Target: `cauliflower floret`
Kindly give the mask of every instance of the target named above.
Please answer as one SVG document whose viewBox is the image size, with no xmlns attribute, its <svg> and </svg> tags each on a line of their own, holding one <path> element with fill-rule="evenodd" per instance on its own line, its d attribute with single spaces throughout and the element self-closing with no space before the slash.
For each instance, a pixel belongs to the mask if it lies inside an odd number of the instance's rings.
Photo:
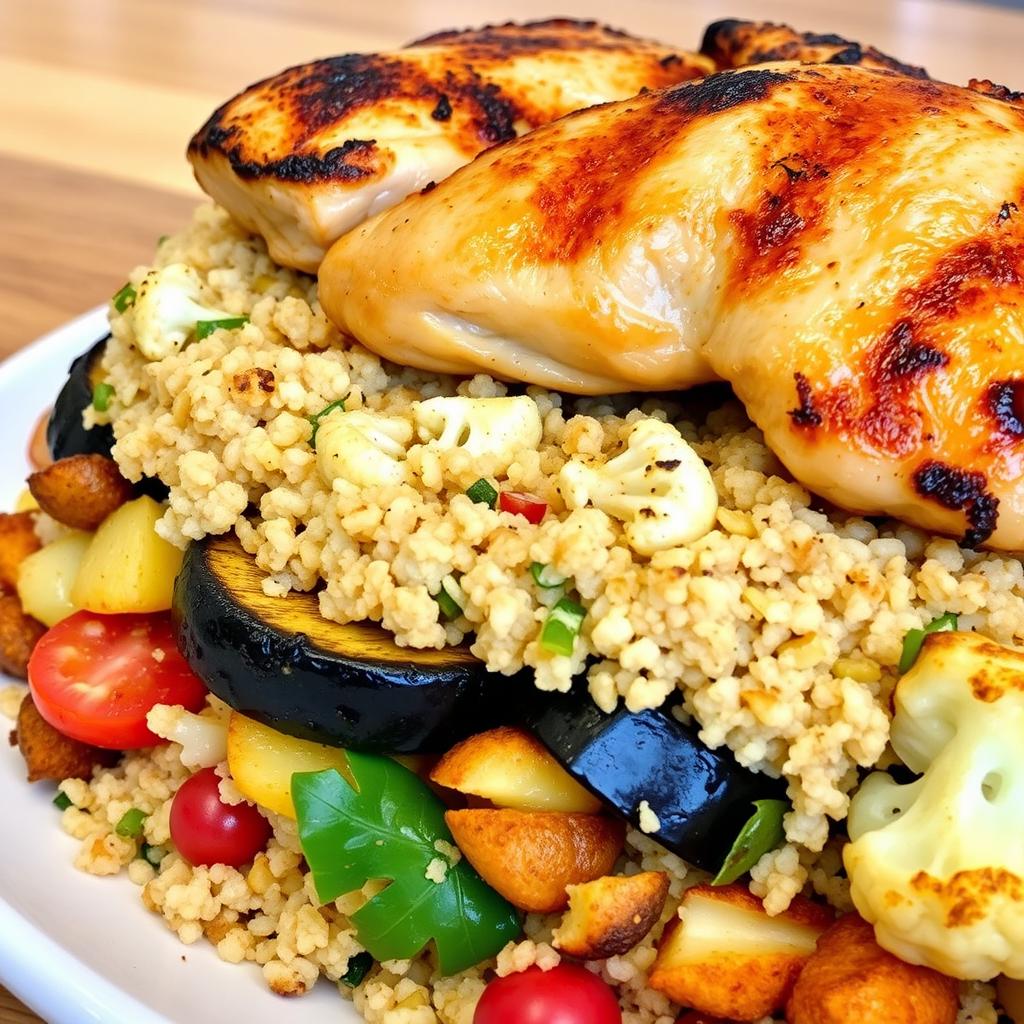
<svg viewBox="0 0 1024 1024">
<path fill-rule="evenodd" d="M 227 726 L 224 720 L 198 715 L 185 710 L 183 706 L 157 704 L 147 713 L 147 725 L 154 734 L 165 739 L 182 745 L 181 761 L 184 766 L 192 770 L 213 766 L 225 760 L 227 756 Z"/>
<path fill-rule="evenodd" d="M 413 404 L 413 411 L 419 437 L 429 449 L 446 451 L 458 448 L 472 457 L 476 474 L 482 478 L 504 473 L 522 451 L 539 448 L 543 432 L 542 419 L 535 400 L 527 396 L 487 398 L 474 398 L 455 396 L 435 398 Z"/>
<path fill-rule="evenodd" d="M 317 468 L 322 479 L 329 485 L 338 478 L 363 487 L 399 484 L 407 479 L 408 469 L 404 461 L 407 446 L 412 438 L 413 428 L 406 420 L 365 410 L 339 411 L 328 414 L 318 425 L 316 437 Z"/>
<path fill-rule="evenodd" d="M 843 852 L 852 898 L 861 915 L 874 924 L 878 942 L 899 957 L 962 979 L 987 979 L 1001 972 L 1024 979 L 1024 752 L 1024 652 L 994 643 L 971 632 L 938 632 L 927 637 L 916 665 L 897 684 L 891 739 L 894 752 L 921 778 L 902 786 L 882 772 L 869 777 L 852 800 L 848 823 L 851 842 Z"/>
<path fill-rule="evenodd" d="M 202 283 L 198 274 L 193 268 L 183 263 L 172 263 L 160 269 L 151 270 L 139 285 L 133 307 L 133 319 L 136 347 L 149 360 L 160 360 L 181 349 L 195 329 L 199 321 L 234 319 L 233 313 L 201 305 Z"/>
<path fill-rule="evenodd" d="M 700 458 L 672 425 L 653 419 L 643 419 L 634 425 L 628 437 L 626 450 L 602 465 L 590 466 L 576 459 L 568 461 L 561 470 L 559 483 L 568 508 L 582 508 L 589 504 L 625 523 L 626 540 L 636 552 L 647 555 L 694 540 L 708 533 L 713 526 L 718 505 L 717 493 L 709 471 Z"/>
</svg>

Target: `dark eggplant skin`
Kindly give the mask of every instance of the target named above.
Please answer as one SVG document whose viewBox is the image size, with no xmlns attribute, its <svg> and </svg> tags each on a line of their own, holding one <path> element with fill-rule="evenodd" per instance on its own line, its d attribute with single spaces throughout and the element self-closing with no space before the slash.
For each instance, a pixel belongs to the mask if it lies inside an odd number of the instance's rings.
<svg viewBox="0 0 1024 1024">
<path fill-rule="evenodd" d="M 543 694 L 543 699 L 531 701 L 527 724 L 574 778 L 638 828 L 640 802 L 646 801 L 661 823 L 651 838 L 696 866 L 716 872 L 754 809 L 754 800 L 785 798 L 784 782 L 740 767 L 729 749 L 711 750 L 698 739 L 696 727 L 685 726 L 661 708 L 633 713 L 621 707 L 609 715 L 598 709 L 584 688 L 577 686 L 569 695 Z"/>
<path fill-rule="evenodd" d="M 172 611 L 178 648 L 209 689 L 233 708 L 286 734 L 371 753 L 439 753 L 470 734 L 501 724 L 500 711 L 510 680 L 489 672 L 467 649 L 419 650 L 398 647 L 386 631 L 370 623 L 341 625 L 322 618 L 315 594 L 292 593 L 282 598 L 266 597 L 261 586 L 262 574 L 234 538 L 218 537 L 190 545 L 176 583 Z"/>
<path fill-rule="evenodd" d="M 115 440 L 112 425 L 106 424 L 87 429 L 82 422 L 82 412 L 92 403 L 95 386 L 103 378 L 98 367 L 105 346 L 110 337 L 109 333 L 71 363 L 68 378 L 57 397 L 47 425 L 47 444 L 53 461 L 79 454 L 98 454 L 110 457 Z M 157 478 L 145 477 L 133 485 L 135 495 L 148 495 L 158 501 L 166 500 L 169 492 L 167 487 Z"/>
<path fill-rule="evenodd" d="M 47 427 L 47 442 L 52 458 L 57 460 L 78 454 L 98 454 L 109 456 L 114 442 L 113 428 L 107 423 L 87 430 L 82 423 L 82 412 L 92 401 L 94 388 L 99 379 L 98 374 L 99 362 L 110 334 L 99 340 L 86 352 L 76 358 L 70 366 L 68 378 L 57 397 Z"/>
</svg>

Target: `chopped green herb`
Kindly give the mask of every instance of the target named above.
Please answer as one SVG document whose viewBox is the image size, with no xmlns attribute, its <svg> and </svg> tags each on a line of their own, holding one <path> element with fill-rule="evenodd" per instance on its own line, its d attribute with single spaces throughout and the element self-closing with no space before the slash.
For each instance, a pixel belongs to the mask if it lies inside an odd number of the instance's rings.
<svg viewBox="0 0 1024 1024">
<path fill-rule="evenodd" d="M 958 627 L 958 618 L 956 614 L 947 612 L 933 620 L 922 629 L 911 629 L 906 634 L 898 667 L 898 671 L 903 674 L 909 671 L 916 662 L 921 650 L 925 638 L 928 634 L 947 631 L 956 631 Z"/>
<path fill-rule="evenodd" d="M 340 982 L 351 989 L 359 985 L 373 966 L 375 961 L 371 955 L 364 951 L 349 959 L 347 972 L 340 978 Z"/>
<path fill-rule="evenodd" d="M 130 808 L 115 825 L 115 833 L 125 838 L 138 838 L 142 835 L 144 823 L 148 816 L 138 808 Z"/>
<path fill-rule="evenodd" d="M 463 609 L 453 596 L 443 587 L 434 597 L 444 618 L 451 620 L 458 618 L 462 613 Z"/>
<path fill-rule="evenodd" d="M 136 297 L 136 292 L 134 288 L 130 283 L 126 283 L 112 298 L 112 302 L 117 312 L 122 313 L 129 307 L 134 304 Z"/>
<path fill-rule="evenodd" d="M 530 571 L 533 579 L 537 586 L 543 589 L 556 589 L 562 587 L 568 578 L 556 572 L 548 565 L 538 562 L 533 562 L 530 567 Z"/>
<path fill-rule="evenodd" d="M 345 411 L 345 399 L 339 399 L 329 404 L 319 412 L 312 415 L 308 418 L 313 428 L 309 443 L 312 449 L 316 451 L 316 437 L 322 420 L 335 410 Z"/>
<path fill-rule="evenodd" d="M 69 797 L 61 790 L 58 791 L 52 802 L 59 810 L 63 811 L 74 804 Z"/>
<path fill-rule="evenodd" d="M 94 410 L 101 413 L 108 411 L 110 400 L 114 394 L 114 387 L 108 382 L 104 381 L 97 384 L 93 390 L 92 401 L 92 406 Z"/>
<path fill-rule="evenodd" d="M 465 490 L 466 495 L 474 502 L 484 504 L 493 509 L 495 506 L 498 496 L 498 490 L 487 480 L 482 477 Z"/>
<path fill-rule="evenodd" d="M 157 248 L 161 247 L 167 240 L 170 236 L 165 234 L 158 237 L 157 243 Z"/>
<path fill-rule="evenodd" d="M 752 869 L 764 854 L 778 847 L 784 840 L 783 816 L 789 809 L 789 804 L 780 800 L 754 800 L 755 811 L 742 828 L 719 871 L 712 881 L 712 885 L 724 885 L 732 883 Z"/>
<path fill-rule="evenodd" d="M 152 846 L 147 843 L 143 842 L 139 851 L 138 858 L 145 860 L 154 867 L 159 867 L 163 859 L 166 855 L 166 851 L 162 847 L 156 846 Z"/>
<path fill-rule="evenodd" d="M 553 653 L 563 655 L 571 655 L 586 612 L 583 607 L 571 599 L 563 597 L 550 609 L 542 630 L 540 642 L 543 648 Z"/>
<path fill-rule="evenodd" d="M 482 881 L 465 858 L 449 866 L 442 883 L 431 880 L 431 866 L 439 855 L 439 844 L 454 842 L 444 819 L 445 807 L 417 775 L 388 758 L 348 751 L 347 757 L 357 788 L 353 788 L 336 770 L 293 774 L 291 787 L 302 848 L 313 875 L 318 897 L 324 904 L 362 887 L 369 879 L 385 879 L 391 883 L 350 916 L 360 942 L 377 961 L 415 957 L 433 938 L 442 974 L 452 975 L 493 956 L 520 933 L 519 915 L 511 905 Z"/>
<path fill-rule="evenodd" d="M 228 318 L 196 321 L 195 334 L 197 340 L 205 339 L 216 330 L 221 329 L 233 330 L 242 327 L 250 321 L 246 315 Z"/>
</svg>

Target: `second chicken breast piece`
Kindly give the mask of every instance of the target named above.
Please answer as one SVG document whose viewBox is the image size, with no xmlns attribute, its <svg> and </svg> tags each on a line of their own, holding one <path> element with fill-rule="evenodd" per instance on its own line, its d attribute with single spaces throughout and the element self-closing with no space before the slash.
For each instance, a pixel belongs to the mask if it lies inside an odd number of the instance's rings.
<svg viewBox="0 0 1024 1024">
<path fill-rule="evenodd" d="M 704 76 L 715 68 L 711 59 L 631 36 L 593 22 L 559 19 L 520 25 L 511 24 L 435 35 L 393 52 L 332 57 L 295 67 L 250 87 L 218 109 L 190 142 L 188 154 L 200 186 L 245 226 L 265 237 L 272 257 L 280 263 L 314 273 L 330 243 L 371 215 L 393 206 L 407 195 L 444 178 L 485 149 L 577 109 Z"/>
</svg>

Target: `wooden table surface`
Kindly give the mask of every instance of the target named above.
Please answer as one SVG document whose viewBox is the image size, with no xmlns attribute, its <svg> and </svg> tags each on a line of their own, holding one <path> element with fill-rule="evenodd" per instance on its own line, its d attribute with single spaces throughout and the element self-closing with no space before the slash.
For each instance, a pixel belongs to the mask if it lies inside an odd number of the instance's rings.
<svg viewBox="0 0 1024 1024">
<path fill-rule="evenodd" d="M 395 0 L 374 4 L 309 0 L 1 0 L 0 19 L 0 358 L 112 295 L 133 265 L 147 259 L 158 237 L 180 226 L 200 197 L 183 156 L 186 141 L 216 105 L 253 80 L 312 57 L 395 46 L 440 28 L 561 14 L 601 18 L 633 31 L 696 49 L 705 24 L 723 16 L 782 19 L 800 28 L 840 33 L 928 67 L 934 76 L 961 83 L 978 76 L 1023 88 L 1024 12 L 972 3 L 925 0 L 636 0 L 624 5 L 609 0 Z M 0 988 L 0 1023 L 17 1024 L 39 1020 Z"/>
</svg>

